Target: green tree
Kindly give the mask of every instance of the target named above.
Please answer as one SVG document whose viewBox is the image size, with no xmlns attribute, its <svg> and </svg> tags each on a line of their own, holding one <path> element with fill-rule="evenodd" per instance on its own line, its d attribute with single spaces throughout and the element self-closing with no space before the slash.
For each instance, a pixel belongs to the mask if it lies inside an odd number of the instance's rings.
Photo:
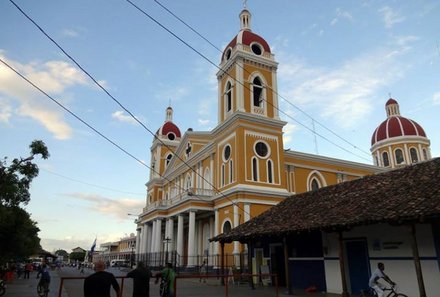
<svg viewBox="0 0 440 297">
<path fill-rule="evenodd" d="M 56 251 L 55 254 L 59 256 L 63 256 L 63 258 L 67 259 L 69 254 L 68 253 L 68 252 L 62 249 L 60 249 Z"/>
<path fill-rule="evenodd" d="M 86 253 L 84 252 L 72 252 L 71 254 L 70 252 L 69 258 L 71 261 L 75 261 L 77 260 L 81 262 L 85 260 L 85 257 Z"/>
<path fill-rule="evenodd" d="M 6 206 L 18 206 L 21 204 L 27 205 L 30 200 L 29 188 L 32 181 L 39 173 L 38 166 L 32 162 L 32 161 L 36 155 L 41 155 L 42 159 L 47 159 L 49 156 L 48 149 L 42 140 L 35 140 L 30 144 L 31 155 L 26 158 L 14 159 L 8 167 L 6 156 L 0 163 L 0 204 Z"/>
<path fill-rule="evenodd" d="M 36 222 L 31 219 L 30 214 L 21 207 L 28 204 L 30 200 L 29 188 L 32 181 L 38 174 L 38 166 L 32 162 L 36 155 L 40 155 L 44 160 L 49 157 L 48 149 L 42 140 L 34 140 L 29 147 L 31 151 L 30 156 L 23 158 L 15 158 L 9 165 L 7 157 L 0 161 L 0 259 L 0 263 L 17 258 L 25 258 L 41 249 L 40 242 L 38 235 L 39 229 Z"/>
</svg>

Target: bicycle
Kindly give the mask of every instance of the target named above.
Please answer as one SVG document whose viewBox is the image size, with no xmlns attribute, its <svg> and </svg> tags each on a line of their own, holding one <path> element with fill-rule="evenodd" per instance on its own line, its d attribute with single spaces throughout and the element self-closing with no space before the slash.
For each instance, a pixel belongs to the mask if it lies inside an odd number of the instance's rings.
<svg viewBox="0 0 440 297">
<path fill-rule="evenodd" d="M 402 293 L 398 293 L 396 289 L 396 285 L 392 285 L 392 286 L 388 288 L 384 288 L 384 297 L 408 297 L 408 296 Z M 374 289 L 370 288 L 367 290 L 361 290 L 361 295 L 360 293 L 359 297 L 377 297 L 377 295 Z M 390 291 L 389 292 L 389 293 L 386 292 Z"/>
<path fill-rule="evenodd" d="M 49 287 L 49 282 L 41 280 L 40 280 L 37 286 L 37 293 L 39 297 L 48 297 Z"/>
<path fill-rule="evenodd" d="M 3 280 L 1 278 L 0 280 L 0 296 L 4 295 L 6 291 L 6 285 L 5 285 Z"/>
</svg>

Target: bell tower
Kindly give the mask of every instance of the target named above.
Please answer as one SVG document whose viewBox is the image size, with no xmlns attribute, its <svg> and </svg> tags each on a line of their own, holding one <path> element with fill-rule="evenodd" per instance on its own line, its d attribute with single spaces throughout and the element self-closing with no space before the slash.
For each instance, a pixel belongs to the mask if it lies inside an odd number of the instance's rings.
<svg viewBox="0 0 440 297">
<path fill-rule="evenodd" d="M 226 47 L 222 54 L 220 66 L 221 70 L 217 74 L 219 95 L 218 96 L 218 118 L 220 124 L 237 112 L 243 112 L 267 118 L 279 120 L 277 88 L 277 68 L 278 64 L 275 60 L 268 43 L 260 36 L 252 32 L 251 27 L 251 14 L 246 7 L 241 12 L 239 16 L 240 20 L 240 31 Z"/>
</svg>

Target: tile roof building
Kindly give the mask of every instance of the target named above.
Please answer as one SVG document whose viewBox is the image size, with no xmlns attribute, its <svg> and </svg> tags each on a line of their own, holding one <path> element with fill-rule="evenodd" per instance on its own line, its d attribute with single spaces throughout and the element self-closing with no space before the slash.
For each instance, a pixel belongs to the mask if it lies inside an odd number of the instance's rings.
<svg viewBox="0 0 440 297">
<path fill-rule="evenodd" d="M 248 245 L 242 244 L 249 238 L 237 231 L 265 217 L 263 225 L 256 223 L 251 230 L 275 236 L 286 227 L 314 222 L 310 225 L 304 225 L 305 230 L 318 230 L 311 236 L 311 241 L 317 243 L 322 241 L 319 229 L 320 223 L 332 222 L 344 224 L 340 217 L 345 219 L 357 217 L 358 208 L 351 209 L 347 200 L 314 199 L 321 188 L 329 194 L 347 181 L 360 185 L 372 174 L 383 172 L 402 164 L 401 157 L 409 164 L 430 159 L 429 141 L 421 128 L 412 121 L 400 117 L 388 120 L 393 123 L 381 125 L 373 136 L 372 151 L 375 165 L 365 164 L 284 149 L 283 128 L 287 123 L 280 118 L 278 98 L 278 64 L 268 42 L 251 30 L 251 13 L 246 7 L 240 14 L 240 30 L 223 51 L 217 74 L 218 88 L 218 124 L 210 131 L 193 131 L 190 127 L 184 134 L 173 121 L 173 108 L 167 107 L 164 123 L 157 131 L 151 147 L 150 177 L 146 184 L 147 190 L 146 204 L 137 218 L 136 257 L 149 263 L 161 264 L 170 260 L 176 265 L 187 268 L 198 267 L 205 259 L 210 267 L 220 267 L 219 254 L 227 254 L 226 265 L 245 269 L 255 262 L 254 268 L 256 272 L 263 266 L 269 266 L 272 271 L 283 266 L 283 258 L 272 258 L 271 253 L 283 255 L 277 242 L 272 248 L 262 245 L 252 250 L 253 256 L 249 261 L 243 254 L 248 255 Z M 280 203 L 284 205 L 299 203 L 308 213 L 274 213 L 273 207 Z M 397 102 L 390 101 L 387 108 L 395 118 L 399 115 Z M 404 125 L 400 135 L 387 132 L 390 125 Z M 325 273 L 321 269 L 317 279 L 328 288 Z M 226 244 L 208 240 L 214 237 Z M 281 285 L 288 283 L 281 278 Z M 417 159 L 412 155 L 415 148 Z M 324 262 L 311 264 L 321 266 Z"/>
</svg>

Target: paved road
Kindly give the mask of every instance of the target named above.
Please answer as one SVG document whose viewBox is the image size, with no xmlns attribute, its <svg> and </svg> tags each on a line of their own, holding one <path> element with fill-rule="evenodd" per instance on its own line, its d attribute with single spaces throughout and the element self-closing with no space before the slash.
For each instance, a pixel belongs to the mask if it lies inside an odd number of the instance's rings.
<svg viewBox="0 0 440 297">
<path fill-rule="evenodd" d="M 226 296 L 225 286 L 221 286 L 219 280 L 215 277 L 207 279 L 206 283 L 202 282 L 198 279 L 178 279 L 177 284 L 177 297 L 185 296 L 198 297 L 222 297 Z M 17 279 L 7 285 L 7 291 L 5 297 L 37 297 L 36 288 L 37 284 L 36 273 L 33 273 L 30 279 Z M 228 296 L 233 297 L 276 297 L 275 289 L 271 287 L 258 287 L 253 291 L 246 284 L 238 285 L 232 284 L 228 286 Z M 81 275 L 80 271 L 74 268 L 65 267 L 60 271 L 52 271 L 51 274 L 52 279 L 50 287 L 49 297 L 58 297 L 61 277 L 85 277 L 94 272 L 89 269 L 85 269 L 85 273 Z M 61 297 L 83 297 L 83 279 L 78 280 L 65 280 L 64 285 L 61 291 Z M 132 297 L 132 279 L 123 279 L 123 297 Z M 295 292 L 294 296 L 301 297 L 305 296 L 310 297 L 335 297 L 340 295 L 316 293 L 307 295 L 303 292 Z M 159 286 L 155 284 L 153 278 L 150 283 L 150 297 L 159 297 Z M 114 268 L 110 268 L 106 271 L 112 272 L 117 277 L 126 275 L 127 271 Z M 283 287 L 279 292 L 279 296 L 287 296 Z M 112 291 L 112 297 L 116 297 L 114 291 Z M 119 283 L 122 284 L 122 279 L 119 278 Z"/>
</svg>

